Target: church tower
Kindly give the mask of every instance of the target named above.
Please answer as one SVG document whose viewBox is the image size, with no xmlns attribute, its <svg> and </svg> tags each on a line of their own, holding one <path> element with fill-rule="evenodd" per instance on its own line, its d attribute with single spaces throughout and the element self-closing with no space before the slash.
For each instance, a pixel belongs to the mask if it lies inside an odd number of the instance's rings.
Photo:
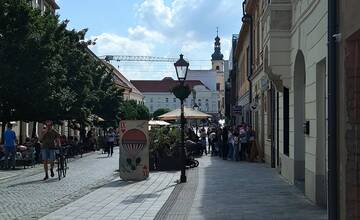
<svg viewBox="0 0 360 220">
<path fill-rule="evenodd" d="M 216 80 L 217 78 L 216 85 L 216 89 L 218 92 L 218 108 L 220 115 L 218 116 L 223 117 L 225 113 L 225 91 L 224 87 L 225 83 L 224 78 L 224 64 L 223 55 L 221 52 L 221 47 L 220 38 L 218 35 L 218 27 L 217 30 L 217 36 L 215 37 L 214 48 L 214 52 L 211 57 L 212 57 L 211 62 L 212 60 L 212 70 L 216 71 L 217 75 Z"/>
<path fill-rule="evenodd" d="M 214 52 L 211 57 L 212 57 L 211 62 L 212 60 L 212 69 L 219 72 L 224 72 L 224 64 L 223 55 L 221 52 L 221 47 L 220 38 L 218 35 L 218 28 L 217 31 L 217 35 L 215 38 L 214 48 Z"/>
</svg>

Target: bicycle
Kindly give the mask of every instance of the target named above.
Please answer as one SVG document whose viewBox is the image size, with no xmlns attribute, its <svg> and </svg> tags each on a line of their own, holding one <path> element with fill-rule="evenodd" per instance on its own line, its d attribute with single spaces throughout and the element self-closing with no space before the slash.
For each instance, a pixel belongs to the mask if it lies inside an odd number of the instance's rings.
<svg viewBox="0 0 360 220">
<path fill-rule="evenodd" d="M 66 177 L 67 168 L 68 169 L 69 169 L 67 165 L 67 157 L 66 152 L 67 148 L 65 147 L 60 147 L 59 150 L 60 151 L 56 154 L 57 164 L 58 179 L 61 180 L 62 177 Z"/>
</svg>

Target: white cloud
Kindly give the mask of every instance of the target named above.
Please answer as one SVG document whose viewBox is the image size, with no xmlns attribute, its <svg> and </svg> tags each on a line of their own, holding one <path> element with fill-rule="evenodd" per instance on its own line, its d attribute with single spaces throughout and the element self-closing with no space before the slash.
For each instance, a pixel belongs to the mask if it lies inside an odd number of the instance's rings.
<svg viewBox="0 0 360 220">
<path fill-rule="evenodd" d="M 138 55 L 147 56 L 151 55 L 154 47 L 152 43 L 146 43 L 142 41 L 134 40 L 114 34 L 108 33 L 104 33 L 97 36 L 92 36 L 91 39 L 97 38 L 96 45 L 91 47 L 91 48 L 96 54 L 101 55 L 111 54 L 118 55 Z"/>
<path fill-rule="evenodd" d="M 112 33 L 105 33 L 91 38 L 98 38 L 97 43 L 92 49 L 97 55 L 114 54 L 125 55 L 160 56 L 177 57 L 181 51 L 189 60 L 210 60 L 207 62 L 191 62 L 192 69 L 199 68 L 208 68 L 211 64 L 211 55 L 213 51 L 214 38 L 216 34 L 216 27 L 219 26 L 219 35 L 221 38 L 221 47 L 224 59 L 228 58 L 231 46 L 231 34 L 238 33 L 241 23 L 241 3 L 237 0 L 143 0 L 134 8 L 137 20 L 133 26 L 129 27 L 127 35 L 120 36 Z M 164 77 L 173 74 L 173 66 L 168 68 L 152 63 L 141 63 L 124 64 L 121 68 L 125 75 L 131 79 L 160 79 Z"/>
<path fill-rule="evenodd" d="M 142 40 L 153 42 L 164 42 L 165 38 L 166 37 L 162 34 L 156 31 L 151 31 L 149 30 L 145 27 L 139 25 L 135 27 L 130 27 L 128 30 L 129 36 L 131 39 L 140 40 L 144 41 Z"/>
<path fill-rule="evenodd" d="M 137 10 L 137 16 L 142 20 L 146 22 L 146 24 L 153 28 L 157 26 L 160 26 L 161 28 L 166 27 L 173 27 L 172 21 L 173 13 L 171 8 L 165 5 L 164 0 L 144 0 L 140 5 L 138 9 Z"/>
</svg>

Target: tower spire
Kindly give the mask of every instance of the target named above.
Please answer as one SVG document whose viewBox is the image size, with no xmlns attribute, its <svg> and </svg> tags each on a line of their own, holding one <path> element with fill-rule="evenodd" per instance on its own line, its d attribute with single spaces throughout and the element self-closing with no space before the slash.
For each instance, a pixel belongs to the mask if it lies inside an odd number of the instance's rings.
<svg viewBox="0 0 360 220">
<path fill-rule="evenodd" d="M 216 27 L 216 31 L 217 35 L 215 38 L 214 47 L 214 53 L 212 55 L 212 60 L 223 60 L 223 54 L 221 52 L 221 48 L 220 37 L 218 35 L 218 27 Z"/>
</svg>

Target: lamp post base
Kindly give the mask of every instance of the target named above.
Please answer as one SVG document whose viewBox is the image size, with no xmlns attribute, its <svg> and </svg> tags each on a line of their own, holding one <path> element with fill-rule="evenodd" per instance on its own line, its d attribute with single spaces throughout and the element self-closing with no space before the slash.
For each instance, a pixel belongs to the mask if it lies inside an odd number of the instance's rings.
<svg viewBox="0 0 360 220">
<path fill-rule="evenodd" d="M 187 178 L 186 175 L 181 175 L 180 180 L 181 183 L 183 183 L 187 182 Z"/>
</svg>

